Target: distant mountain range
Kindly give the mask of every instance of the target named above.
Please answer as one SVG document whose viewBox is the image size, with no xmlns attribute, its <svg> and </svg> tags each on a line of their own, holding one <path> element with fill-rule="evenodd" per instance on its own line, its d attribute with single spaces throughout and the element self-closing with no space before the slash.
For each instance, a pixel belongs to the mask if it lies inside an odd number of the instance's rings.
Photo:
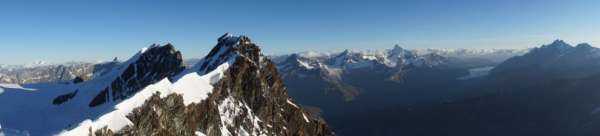
<svg viewBox="0 0 600 136">
<path fill-rule="evenodd" d="M 509 58 L 525 54 L 530 50 L 526 49 L 420 49 L 411 50 L 404 49 L 396 45 L 392 49 L 363 51 L 357 50 L 347 50 L 340 52 L 330 52 L 324 53 L 308 52 L 272 57 L 276 62 L 284 80 L 290 91 L 290 95 L 306 106 L 316 107 L 325 117 L 337 131 L 340 135 L 368 135 L 372 133 L 356 133 L 367 122 L 355 123 L 350 122 L 352 115 L 372 114 L 371 111 L 379 111 L 385 109 L 393 109 L 418 104 L 435 103 L 458 99 L 464 96 L 464 89 L 487 74 L 493 68 Z M 390 118 L 388 115 L 379 117 L 364 117 L 367 118 Z M 364 129 L 360 132 L 373 132 Z"/>
<path fill-rule="evenodd" d="M 122 62 L 116 58 L 111 61 L 94 63 L 86 62 L 72 62 L 61 64 L 50 64 L 46 62 L 41 61 L 37 61 L 31 64 L 17 65 L 0 65 L 0 83 L 9 84 L 29 84 L 33 83 L 56 82 L 70 82 L 74 79 L 78 77 L 84 80 L 88 80 L 95 77 L 101 76 L 120 63 Z M 191 66 L 197 63 L 201 59 L 191 58 L 189 59 L 185 59 L 183 62 L 185 66 Z"/>
<path fill-rule="evenodd" d="M 385 82 L 392 82 L 399 83 L 410 82 L 413 78 L 406 78 L 421 71 L 430 70 L 424 75 L 431 74 L 436 74 L 433 71 L 455 73 L 452 77 L 446 77 L 452 80 L 457 79 L 457 76 L 469 76 L 469 69 L 475 69 L 485 67 L 492 67 L 511 57 L 521 55 L 529 50 L 517 49 L 458 49 L 454 50 L 442 49 L 424 49 L 410 50 L 404 49 L 396 45 L 393 49 L 383 50 L 359 51 L 347 50 L 337 53 L 322 53 L 308 52 L 286 55 L 272 57 L 276 62 L 287 83 L 293 86 L 296 79 L 299 82 L 305 82 L 304 78 L 308 79 L 313 78 L 317 78 L 322 83 L 328 83 L 327 87 L 320 88 L 337 88 L 333 90 L 340 90 L 345 100 L 351 100 L 358 95 L 361 87 L 357 87 L 349 84 L 353 79 L 357 82 L 362 82 L 359 76 L 371 77 L 371 78 L 361 78 L 367 80 L 375 80 Z M 297 89 L 300 90 L 314 90 L 312 89 Z M 375 79 L 372 76 L 379 76 Z M 371 86 L 368 83 L 364 86 Z"/>
<path fill-rule="evenodd" d="M 600 49 L 584 43 L 573 46 L 561 40 L 536 48 L 521 50 L 500 49 L 496 50 L 476 50 L 460 49 L 456 50 L 428 49 L 407 50 L 396 46 L 392 49 L 376 51 L 351 51 L 320 53 L 311 52 L 280 56 L 275 58 L 292 97 L 296 98 L 302 104 L 317 107 L 340 135 L 397 135 L 399 131 L 409 135 L 564 135 L 595 135 L 600 133 L 596 127 L 600 103 L 597 99 L 597 85 L 593 82 L 600 82 L 597 78 L 600 73 Z"/>
<path fill-rule="evenodd" d="M 392 135 L 399 131 L 404 132 L 405 135 L 454 135 L 469 136 L 492 135 L 534 135 L 557 136 L 592 136 L 600 134 L 600 98 L 600 80 L 599 49 L 586 44 L 570 45 L 561 40 L 557 40 L 552 43 L 534 49 L 523 55 L 512 57 L 492 69 L 487 76 L 474 80 L 469 86 L 464 88 L 464 98 L 430 104 L 420 104 L 402 108 L 392 108 L 346 117 L 347 119 L 370 118 L 371 120 L 362 120 L 368 124 L 375 124 L 368 134 L 379 133 L 383 135 Z M 383 122 L 397 122 L 393 124 L 375 125 Z M 348 120 L 331 124 L 348 123 Z M 388 117 L 386 118 L 371 118 L 375 117 Z"/>
</svg>

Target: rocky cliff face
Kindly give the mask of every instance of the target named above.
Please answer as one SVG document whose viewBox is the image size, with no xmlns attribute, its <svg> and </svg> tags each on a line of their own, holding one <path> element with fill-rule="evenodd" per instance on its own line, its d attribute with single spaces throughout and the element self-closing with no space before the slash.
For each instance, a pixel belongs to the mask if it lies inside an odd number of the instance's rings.
<svg viewBox="0 0 600 136">
<path fill-rule="evenodd" d="M 216 47 L 193 69 L 197 69 L 198 73 L 205 73 L 211 71 L 224 62 L 234 60 L 224 74 L 223 78 L 214 84 L 213 90 L 206 99 L 198 103 L 184 105 L 182 95 L 172 94 L 162 98 L 159 94 L 155 94 L 140 107 L 127 116 L 133 123 L 120 131 L 114 132 L 106 128 L 95 131 L 95 135 L 207 135 L 211 136 L 226 135 L 258 135 L 281 136 L 324 136 L 335 135 L 318 115 L 307 112 L 288 97 L 285 87 L 274 64 L 260 54 L 260 49 L 245 36 L 235 37 L 226 34 L 220 38 Z"/>
<path fill-rule="evenodd" d="M 109 86 L 102 90 L 94 99 L 90 101 L 89 106 L 94 107 L 103 104 L 109 100 L 115 101 L 122 100 L 135 93 L 141 89 L 164 78 L 173 76 L 181 72 L 184 68 L 181 53 L 174 48 L 171 44 L 169 44 L 162 46 L 154 45 L 139 55 L 138 59 L 126 65 L 129 62 L 125 62 L 126 67 L 120 76 L 119 76 L 111 82 Z"/>
</svg>

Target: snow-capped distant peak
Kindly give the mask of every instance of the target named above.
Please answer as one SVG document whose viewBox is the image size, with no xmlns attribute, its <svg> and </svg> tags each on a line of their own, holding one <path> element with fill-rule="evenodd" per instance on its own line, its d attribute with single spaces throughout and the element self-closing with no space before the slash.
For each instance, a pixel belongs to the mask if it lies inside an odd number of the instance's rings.
<svg viewBox="0 0 600 136">
<path fill-rule="evenodd" d="M 334 53 L 330 52 L 324 52 L 308 51 L 304 51 L 306 52 L 294 53 L 297 55 L 301 57 L 307 58 L 311 58 L 324 57 L 329 56 Z"/>
<path fill-rule="evenodd" d="M 562 40 L 558 39 L 554 41 L 549 45 L 552 46 L 571 46 L 569 44 Z"/>
<path fill-rule="evenodd" d="M 405 52 L 406 50 L 401 47 L 397 44 L 395 44 L 393 48 L 390 50 L 390 54 L 397 54 Z"/>
<path fill-rule="evenodd" d="M 35 61 L 31 64 L 36 65 L 42 65 L 49 64 L 45 61 L 39 60 Z"/>
<path fill-rule="evenodd" d="M 37 60 L 35 61 L 24 65 L 24 67 L 30 68 L 35 67 L 37 67 L 49 65 L 51 64 L 47 62 L 42 60 Z"/>
</svg>

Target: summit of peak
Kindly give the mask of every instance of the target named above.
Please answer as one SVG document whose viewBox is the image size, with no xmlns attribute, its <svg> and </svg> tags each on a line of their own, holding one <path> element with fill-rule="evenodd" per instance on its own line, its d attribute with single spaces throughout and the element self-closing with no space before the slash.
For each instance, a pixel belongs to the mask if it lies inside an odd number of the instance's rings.
<svg viewBox="0 0 600 136">
<path fill-rule="evenodd" d="M 393 48 L 388 51 L 389 55 L 391 56 L 400 57 L 404 57 L 413 56 L 413 53 L 412 52 L 401 47 L 397 44 L 395 44 Z"/>
<path fill-rule="evenodd" d="M 567 44 L 564 40 L 558 39 L 557 39 L 553 41 L 551 45 Z"/>
<path fill-rule="evenodd" d="M 240 56 L 249 59 L 254 62 L 258 62 L 260 54 L 260 48 L 253 43 L 251 41 L 248 37 L 243 35 L 237 36 L 231 35 L 230 33 L 226 33 L 217 39 L 218 42 L 216 46 L 211 50 L 207 56 L 205 56 L 202 62 L 198 64 L 201 69 L 197 69 L 202 73 L 209 72 L 211 71 L 221 64 L 228 62 Z"/>
<path fill-rule="evenodd" d="M 234 37 L 229 33 L 227 32 L 218 38 L 218 42 L 223 42 L 227 40 L 228 39 Z"/>
<path fill-rule="evenodd" d="M 553 41 L 551 44 L 545 45 L 542 47 L 556 48 L 563 49 L 567 48 L 571 48 L 572 46 L 564 41 L 562 40 L 556 39 L 558 40 Z"/>
<path fill-rule="evenodd" d="M 352 52 L 348 49 L 346 49 L 339 54 L 341 55 L 348 55 Z"/>
<path fill-rule="evenodd" d="M 393 48 L 391 49 L 394 50 L 404 50 L 399 44 L 395 44 Z"/>
<path fill-rule="evenodd" d="M 168 43 L 163 45 L 155 44 L 154 44 L 147 48 L 142 49 L 141 54 L 154 54 L 158 55 L 165 54 L 178 54 L 178 56 L 181 56 L 179 51 L 170 43 Z M 179 57 L 180 59 L 182 58 L 180 57 Z"/>
<path fill-rule="evenodd" d="M 556 53 L 561 54 L 565 52 L 569 51 L 574 48 L 574 47 L 567 43 L 562 40 L 554 40 L 551 44 L 547 44 L 540 47 L 534 49 L 528 53 L 527 54 L 548 53 Z"/>
<path fill-rule="evenodd" d="M 234 35 L 229 33 L 225 33 L 216 40 L 220 43 L 235 44 L 236 42 L 243 43 L 239 45 L 249 44 L 251 43 L 251 42 L 250 38 L 244 35 Z"/>
</svg>

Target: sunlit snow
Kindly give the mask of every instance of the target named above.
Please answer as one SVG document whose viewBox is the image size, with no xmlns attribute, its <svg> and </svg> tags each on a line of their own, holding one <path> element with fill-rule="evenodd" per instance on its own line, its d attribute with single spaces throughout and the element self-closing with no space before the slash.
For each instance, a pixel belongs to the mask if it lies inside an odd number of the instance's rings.
<svg viewBox="0 0 600 136">
<path fill-rule="evenodd" d="M 59 135 L 72 136 L 83 135 L 87 135 L 90 127 L 94 131 L 105 126 L 114 131 L 119 130 L 128 125 L 132 125 L 132 123 L 126 116 L 136 108 L 142 106 L 147 99 L 148 99 L 154 94 L 158 92 L 162 98 L 174 93 L 182 95 L 185 106 L 193 103 L 197 103 L 207 98 L 208 94 L 212 92 L 213 86 L 210 84 L 212 80 L 220 80 L 223 76 L 224 71 L 230 66 L 226 63 L 221 65 L 216 69 L 205 75 L 201 76 L 194 72 L 186 74 L 174 83 L 172 83 L 166 78 L 157 83 L 148 86 L 131 97 L 123 101 L 115 106 L 115 110 L 104 115 L 93 121 L 88 119 L 78 125 L 79 126 L 71 130 L 61 132 Z"/>
</svg>

